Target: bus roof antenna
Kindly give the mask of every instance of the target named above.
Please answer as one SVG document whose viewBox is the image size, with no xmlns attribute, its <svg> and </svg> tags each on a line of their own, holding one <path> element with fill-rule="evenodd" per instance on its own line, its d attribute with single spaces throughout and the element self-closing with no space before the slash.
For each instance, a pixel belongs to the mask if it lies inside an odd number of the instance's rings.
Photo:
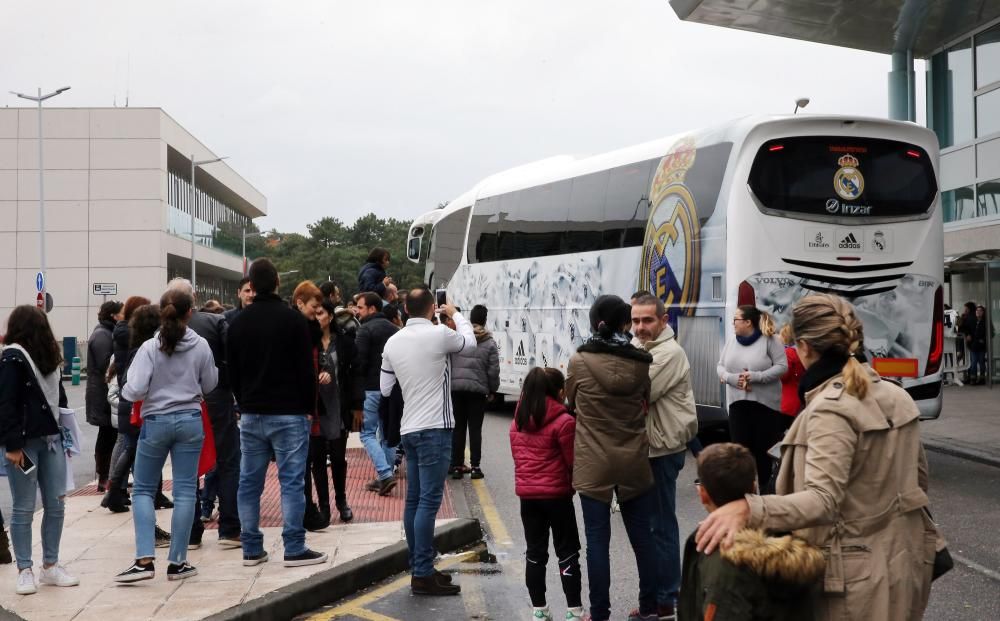
<svg viewBox="0 0 1000 621">
<path fill-rule="evenodd" d="M 792 114 L 797 114 L 797 110 L 801 108 L 804 109 L 810 102 L 810 98 L 806 97 L 796 99 L 795 104 L 795 108 Z"/>
</svg>

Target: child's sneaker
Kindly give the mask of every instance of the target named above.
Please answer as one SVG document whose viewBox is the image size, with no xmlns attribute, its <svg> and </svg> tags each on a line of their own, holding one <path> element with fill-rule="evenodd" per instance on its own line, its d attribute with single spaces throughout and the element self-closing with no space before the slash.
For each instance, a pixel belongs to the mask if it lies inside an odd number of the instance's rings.
<svg viewBox="0 0 1000 621">
<path fill-rule="evenodd" d="M 628 621 L 658 621 L 659 615 L 655 612 L 643 615 L 639 609 L 635 609 L 630 612 L 628 617 Z"/>
<path fill-rule="evenodd" d="M 584 609 L 582 606 L 575 608 L 568 608 L 565 618 L 566 621 L 582 621 L 585 617 Z"/>
<path fill-rule="evenodd" d="M 534 607 L 531 617 L 532 621 L 553 621 L 553 617 L 551 613 L 549 608 L 547 606 L 542 608 Z"/>
</svg>

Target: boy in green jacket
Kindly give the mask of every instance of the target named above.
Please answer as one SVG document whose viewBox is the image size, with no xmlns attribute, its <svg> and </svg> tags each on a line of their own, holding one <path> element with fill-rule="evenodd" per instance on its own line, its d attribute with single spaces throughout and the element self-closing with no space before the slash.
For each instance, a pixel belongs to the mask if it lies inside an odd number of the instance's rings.
<svg viewBox="0 0 1000 621">
<path fill-rule="evenodd" d="M 745 529 L 738 534 L 731 548 L 707 555 L 697 552 L 693 532 L 685 546 L 678 616 L 678 621 L 813 620 L 814 601 L 820 592 L 825 568 L 824 556 L 820 550 L 793 536 L 772 537 L 759 530 Z M 699 455 L 697 488 L 701 502 L 709 513 L 722 505 L 755 491 L 756 463 L 749 451 L 741 445 L 726 443 L 710 445 Z"/>
</svg>

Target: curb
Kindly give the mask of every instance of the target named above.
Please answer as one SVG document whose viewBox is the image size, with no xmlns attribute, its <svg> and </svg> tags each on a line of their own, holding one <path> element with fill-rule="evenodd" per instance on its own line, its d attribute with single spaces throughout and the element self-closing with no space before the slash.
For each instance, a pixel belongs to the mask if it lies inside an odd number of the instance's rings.
<svg viewBox="0 0 1000 621">
<path fill-rule="evenodd" d="M 205 621 L 271 621 L 275 619 L 290 619 L 298 615 L 324 606 L 407 569 L 409 565 L 407 544 L 403 541 L 322 572 L 252 600 L 207 617 Z M 440 551 L 450 551 L 482 541 L 483 531 L 477 518 L 459 518 L 436 529 L 434 539 L 435 547 Z"/>
<path fill-rule="evenodd" d="M 990 466 L 1000 468 L 1000 457 L 994 453 L 971 447 L 943 440 L 935 439 L 931 439 L 924 437 L 922 442 L 925 449 L 931 451 L 971 461 Z"/>
</svg>

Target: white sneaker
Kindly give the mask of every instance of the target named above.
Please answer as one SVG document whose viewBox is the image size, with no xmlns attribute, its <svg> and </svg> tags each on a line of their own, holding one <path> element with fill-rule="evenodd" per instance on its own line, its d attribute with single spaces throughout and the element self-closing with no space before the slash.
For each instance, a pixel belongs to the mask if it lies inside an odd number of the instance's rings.
<svg viewBox="0 0 1000 621">
<path fill-rule="evenodd" d="M 31 568 L 27 568 L 20 571 L 17 580 L 16 593 L 22 595 L 33 594 L 37 592 L 37 589 L 34 576 Z"/>
<path fill-rule="evenodd" d="M 582 621 L 584 618 L 584 610 L 582 606 L 578 608 L 570 608 L 567 612 L 565 617 L 566 621 Z"/>
<path fill-rule="evenodd" d="M 48 585 L 62 587 L 78 586 L 80 582 L 78 578 L 69 574 L 62 565 L 56 564 L 49 568 L 43 567 L 40 572 L 39 583 L 43 585 Z"/>
<path fill-rule="evenodd" d="M 553 617 L 548 607 L 541 608 L 533 608 L 531 620 L 533 621 L 553 621 Z"/>
</svg>

